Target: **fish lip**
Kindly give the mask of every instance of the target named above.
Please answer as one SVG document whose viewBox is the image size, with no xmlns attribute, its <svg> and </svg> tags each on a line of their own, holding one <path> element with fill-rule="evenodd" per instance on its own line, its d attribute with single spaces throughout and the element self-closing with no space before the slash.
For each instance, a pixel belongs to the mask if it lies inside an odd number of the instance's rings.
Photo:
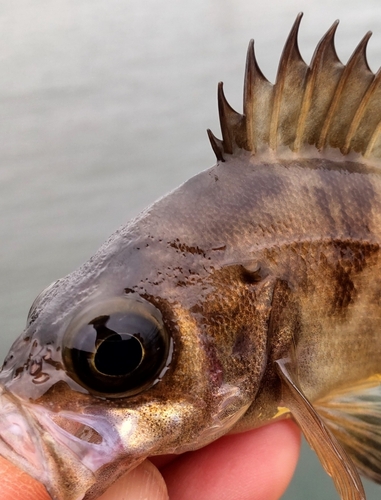
<svg viewBox="0 0 381 500">
<path fill-rule="evenodd" d="M 46 472 L 43 466 L 44 460 L 44 456 L 41 449 L 40 440 L 36 426 L 25 410 L 21 402 L 2 386 L 0 386 L 0 455 L 9 460 L 16 465 L 32 476 L 45 483 L 47 479 Z"/>
<path fill-rule="evenodd" d="M 63 447 L 70 451 L 88 470 L 95 474 L 97 470 L 107 464 L 115 457 L 119 456 L 125 451 L 119 435 L 116 430 L 112 428 L 107 418 L 101 415 L 76 414 L 70 411 L 60 411 L 59 414 L 54 414 L 43 407 L 36 406 L 31 408 L 31 412 L 37 417 L 39 424 L 45 432 L 53 436 L 58 446 Z M 78 424 L 86 429 L 90 429 L 95 436 L 99 436 L 101 442 L 92 442 L 82 438 L 78 437 L 65 429 L 64 425 L 56 422 L 74 423 Z"/>
<path fill-rule="evenodd" d="M 0 455 L 7 459 L 43 484 L 54 500 L 80 500 L 97 484 L 100 471 L 110 462 L 120 457 L 123 453 L 123 444 L 120 437 L 110 421 L 103 415 L 78 414 L 71 412 L 54 412 L 42 405 L 20 399 L 5 387 L 0 384 Z M 61 422 L 65 418 L 68 425 L 72 422 L 91 426 L 102 439 L 100 443 L 88 442 L 70 433 Z M 135 426 L 133 421 L 130 432 L 134 432 Z M 56 421 L 57 416 L 61 421 Z"/>
</svg>

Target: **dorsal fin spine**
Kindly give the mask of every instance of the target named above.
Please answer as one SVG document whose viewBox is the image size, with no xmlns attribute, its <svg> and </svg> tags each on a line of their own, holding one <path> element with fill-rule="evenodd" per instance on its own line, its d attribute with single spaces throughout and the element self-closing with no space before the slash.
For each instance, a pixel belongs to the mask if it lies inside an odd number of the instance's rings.
<svg viewBox="0 0 381 500">
<path fill-rule="evenodd" d="M 254 46 L 254 40 L 252 39 L 249 43 L 246 60 L 244 83 L 244 91 L 243 108 L 245 119 L 247 138 L 247 146 L 249 151 L 257 152 L 257 139 L 255 135 L 254 124 L 253 101 L 254 100 L 253 91 L 258 81 L 267 82 L 269 83 L 261 71 L 256 60 Z"/>
<path fill-rule="evenodd" d="M 244 118 L 246 134 L 246 148 L 251 152 L 255 153 L 262 143 L 268 142 L 268 136 L 269 132 L 267 124 L 268 110 L 271 104 L 273 95 L 273 86 L 264 76 L 259 67 L 255 56 L 254 41 L 251 40 L 248 48 L 246 62 L 244 84 L 244 97 L 243 102 Z"/>
<path fill-rule="evenodd" d="M 335 92 L 322 129 L 320 137 L 317 143 L 317 148 L 322 149 L 326 144 L 327 138 L 332 120 L 337 110 L 343 90 L 351 73 L 360 60 L 366 60 L 365 52 L 367 44 L 372 33 L 368 32 L 363 38 L 357 46 L 345 67 Z"/>
<path fill-rule="evenodd" d="M 303 14 L 299 13 L 295 21 L 288 37 L 284 48 L 281 57 L 278 69 L 276 81 L 273 91 L 274 92 L 273 105 L 270 124 L 269 143 L 270 148 L 274 150 L 277 148 L 277 134 L 278 130 L 280 109 L 282 98 L 283 88 L 285 84 L 286 75 L 288 70 L 295 59 L 302 60 L 299 50 L 297 40 L 300 24 Z"/>
<path fill-rule="evenodd" d="M 318 157 L 324 149 L 337 148 L 343 155 L 353 151 L 372 160 L 381 160 L 381 75 L 375 76 L 369 68 L 366 57 L 366 49 L 371 33 L 365 35 L 346 65 L 342 64 L 337 56 L 334 45 L 334 38 L 338 24 L 337 20 L 327 32 L 317 46 L 309 68 L 300 55 L 297 40 L 302 14 L 299 14 L 292 28 L 281 57 L 275 85 L 271 84 L 263 75 L 256 61 L 253 41 L 250 42 L 247 54 L 245 74 L 243 114 L 237 112 L 227 103 L 221 82 L 218 87 L 218 102 L 222 141 L 208 131 L 210 141 L 218 161 L 227 160 L 226 155 L 238 154 L 240 150 L 246 150 L 253 155 L 272 150 L 271 157 L 287 155 L 287 148 L 291 151 L 310 157 L 312 151 L 308 146 L 315 146 Z"/>
<path fill-rule="evenodd" d="M 224 151 L 229 154 L 233 153 L 231 136 L 230 134 L 230 130 L 228 122 L 227 113 L 228 107 L 230 107 L 225 97 L 223 89 L 223 82 L 219 82 L 218 87 L 218 102 L 219 116 L 222 135 L 223 141 Z"/>
<path fill-rule="evenodd" d="M 381 119 L 374 131 L 370 139 L 366 149 L 364 153 L 364 157 L 366 158 L 370 157 L 378 137 L 380 135 L 381 131 Z"/>
<path fill-rule="evenodd" d="M 302 145 L 303 136 L 307 117 L 311 106 L 312 97 L 320 67 L 324 64 L 326 54 L 329 49 L 335 53 L 334 44 L 334 38 L 339 22 L 337 19 L 318 44 L 312 58 L 311 65 L 308 71 L 306 79 L 306 86 L 304 94 L 296 132 L 296 136 L 293 149 L 295 151 L 299 151 Z"/>
<path fill-rule="evenodd" d="M 218 86 L 218 105 L 223 142 L 223 147 L 225 152 L 232 154 L 237 147 L 248 149 L 247 144 L 246 131 L 241 129 L 245 126 L 245 121 L 243 116 L 232 108 L 226 99 L 223 89 L 223 84 L 221 81 Z"/>
<path fill-rule="evenodd" d="M 252 103 L 252 90 L 254 86 L 255 74 L 257 67 L 254 49 L 254 40 L 251 39 L 248 47 L 246 61 L 244 83 L 244 96 L 243 109 L 246 123 L 247 141 L 248 149 L 256 153 L 256 143 L 254 135 L 254 129 L 253 110 L 249 103 Z"/>
<path fill-rule="evenodd" d="M 344 147 L 342 152 L 345 154 L 349 152 L 351 146 L 351 142 L 359 126 L 369 102 L 375 90 L 381 81 L 381 68 L 374 77 L 371 83 L 363 97 L 355 115 L 353 119 L 347 135 Z M 372 137 L 370 137 L 368 145 L 371 141 Z M 366 156 L 365 152 L 363 156 Z"/>
<path fill-rule="evenodd" d="M 218 161 L 222 161 L 223 162 L 225 161 L 223 155 L 223 145 L 221 141 L 215 137 L 211 130 L 207 128 L 207 132 L 209 140 L 211 144 L 211 146 L 215 154 Z"/>
</svg>

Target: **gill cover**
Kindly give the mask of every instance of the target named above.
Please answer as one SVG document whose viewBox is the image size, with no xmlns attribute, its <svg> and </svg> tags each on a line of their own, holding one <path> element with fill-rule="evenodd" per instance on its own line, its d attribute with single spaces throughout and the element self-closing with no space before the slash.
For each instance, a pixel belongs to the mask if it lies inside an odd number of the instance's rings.
<svg viewBox="0 0 381 500">
<path fill-rule="evenodd" d="M 65 500 L 94 499 L 126 469 L 135 466 L 148 455 L 187 451 L 204 445 L 230 430 L 245 413 L 255 397 L 265 367 L 273 284 L 262 269 L 245 267 L 225 241 L 219 242 L 221 205 L 228 200 L 226 212 L 239 205 L 241 218 L 248 214 L 240 192 L 234 193 L 229 182 L 239 178 L 226 174 L 229 167 L 243 165 L 253 177 L 255 168 L 261 175 L 269 165 L 258 162 L 248 165 L 250 155 L 266 156 L 282 170 L 281 159 L 317 158 L 341 160 L 348 154 L 369 164 L 381 157 L 380 119 L 381 95 L 380 72 L 374 75 L 366 63 L 365 50 L 370 34 L 365 35 L 346 66 L 339 61 L 334 48 L 335 23 L 318 45 L 309 67 L 302 59 L 297 46 L 299 15 L 284 48 L 275 85 L 268 82 L 258 68 L 251 43 L 249 48 L 246 67 L 243 114 L 236 113 L 225 100 L 221 83 L 218 94 L 222 141 L 208 134 L 218 161 L 227 163 L 219 171 L 220 177 L 205 171 L 159 202 L 109 240 L 96 256 L 78 271 L 46 291 L 32 308 L 26 334 L 16 342 L 3 367 L 0 400 L 2 425 L 6 421 L 11 432 L 0 435 L 0 452 L 43 482 L 56 499 Z M 329 447 L 328 458 L 335 466 L 326 468 L 335 476 L 344 500 L 364 498 L 352 463 L 341 468 L 331 433 L 341 434 L 334 425 L 320 427 L 321 417 L 299 389 L 296 367 L 283 365 L 284 370 L 278 373 L 283 385 L 285 402 L 314 445 L 317 436 L 310 434 L 319 429 Z M 196 208 L 192 214 L 201 217 L 208 208 L 208 226 L 202 230 L 206 249 L 196 241 L 200 234 L 200 217 L 180 218 L 181 210 Z M 241 227 L 234 218 L 225 236 L 232 247 L 242 235 Z M 163 318 L 165 312 L 153 301 L 159 298 L 171 312 L 175 348 Z M 104 277 L 106 292 L 118 290 L 113 301 L 101 291 Z M 356 463 L 369 473 L 361 453 Z M 34 339 L 36 325 L 42 323 L 41 337 Z M 227 265 L 225 260 L 229 250 L 236 259 Z M 271 213 L 273 198 L 268 195 L 266 209 Z M 120 296 L 127 287 L 135 292 L 129 297 Z M 323 401 L 327 419 L 333 407 Z M 264 200 L 257 184 L 258 205 Z M 374 438 L 367 440 L 371 447 L 380 442 Z M 320 447 L 320 457 L 326 461 L 325 451 Z M 13 357 L 25 355 L 17 365 Z M 245 191 L 246 199 L 252 199 L 252 192 Z M 247 176 L 240 179 L 246 189 Z M 157 297 L 159 286 L 165 297 Z M 35 391 L 35 398 L 29 394 L 31 386 Z M 373 392 L 367 392 L 368 400 L 375 396 Z M 159 277 L 156 266 L 162 264 Z M 212 282 L 220 273 L 220 282 Z M 141 296 L 155 299 L 150 303 Z M 372 427 L 366 426 L 367 438 Z M 139 237 L 145 245 L 136 244 Z"/>
<path fill-rule="evenodd" d="M 335 49 L 334 38 L 338 25 L 337 20 L 319 42 L 309 65 L 301 58 L 297 40 L 302 14 L 298 14 L 287 40 L 280 61 L 275 84 L 270 83 L 261 72 L 255 57 L 253 39 L 248 46 L 244 83 L 243 114 L 239 113 L 230 106 L 225 97 L 222 82 L 218 86 L 218 105 L 222 141 L 208 129 L 209 140 L 218 162 L 227 162 L 245 152 L 269 162 L 307 158 L 319 158 L 336 161 L 355 161 L 377 167 L 381 158 L 381 69 L 375 75 L 367 64 L 366 49 L 371 32 L 365 34 L 345 66 L 339 59 Z M 290 353 L 290 358 L 277 360 L 277 371 L 282 382 L 284 411 L 289 412 L 298 423 L 311 447 L 315 450 L 328 474 L 333 478 L 336 487 L 343 500 L 365 500 L 365 495 L 358 471 L 377 482 L 381 482 L 381 465 L 379 428 L 380 420 L 381 394 L 378 374 L 372 380 L 361 380 L 356 387 L 344 387 L 311 404 L 305 397 L 298 384 L 297 361 Z"/>
</svg>

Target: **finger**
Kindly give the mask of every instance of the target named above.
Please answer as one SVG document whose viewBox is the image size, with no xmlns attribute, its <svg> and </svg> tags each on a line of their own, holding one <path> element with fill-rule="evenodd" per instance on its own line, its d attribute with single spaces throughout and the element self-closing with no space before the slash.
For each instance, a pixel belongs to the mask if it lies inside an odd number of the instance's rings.
<svg viewBox="0 0 381 500">
<path fill-rule="evenodd" d="M 118 480 L 99 500 L 167 500 L 168 496 L 165 483 L 160 473 L 149 461 L 145 461 L 135 469 Z M 51 498 L 42 484 L 38 482 L 2 457 L 0 457 L 0 473 L 1 495 L 1 500 L 51 500 Z"/>
<path fill-rule="evenodd" d="M 184 455 L 177 460 L 164 467 L 161 471 L 167 483 L 168 490 L 171 500 L 239 500 L 274 500 L 279 499 L 289 483 L 296 465 L 300 446 L 300 433 L 296 425 L 290 421 L 281 421 L 256 430 L 240 434 L 226 436 L 204 448 Z"/>
<path fill-rule="evenodd" d="M 163 478 L 158 470 L 150 461 L 146 460 L 136 468 L 129 473 L 123 476 L 107 490 L 98 500 L 168 500 L 168 495 L 166 486 Z"/>
<path fill-rule="evenodd" d="M 0 457 L 0 473 L 1 495 L 1 500 L 49 500 L 50 497 L 43 485 L 25 473 L 2 457 Z"/>
</svg>

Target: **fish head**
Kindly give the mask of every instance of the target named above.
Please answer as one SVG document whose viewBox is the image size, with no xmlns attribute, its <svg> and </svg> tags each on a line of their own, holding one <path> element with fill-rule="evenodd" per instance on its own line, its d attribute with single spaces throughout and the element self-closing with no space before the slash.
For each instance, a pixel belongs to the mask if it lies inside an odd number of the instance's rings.
<svg viewBox="0 0 381 500">
<path fill-rule="evenodd" d="M 354 228 L 340 214 L 340 224 L 332 228 L 329 204 L 337 197 L 323 180 L 326 170 L 343 177 L 350 173 L 379 176 L 381 142 L 379 86 L 381 72 L 374 76 L 366 63 L 365 50 L 370 34 L 366 34 L 346 66 L 337 59 L 333 41 L 337 23 L 331 27 L 318 46 L 309 68 L 301 58 L 297 43 L 300 14 L 287 40 L 274 87 L 259 71 L 251 42 L 248 53 L 244 90 L 244 114 L 237 113 L 226 101 L 221 83 L 218 94 L 222 141 L 209 132 L 210 141 L 217 158 L 217 166 L 199 174 L 146 210 L 136 219 L 117 231 L 85 265 L 47 288 L 31 306 L 26 329 L 11 348 L 0 374 L 0 454 L 42 482 L 55 500 L 95 500 L 116 478 L 150 456 L 184 452 L 202 447 L 232 429 L 249 429 L 288 413 L 296 419 L 344 499 L 365 499 L 355 464 L 370 477 L 379 480 L 379 464 L 364 458 L 380 446 L 378 434 L 363 425 L 370 419 L 359 417 L 368 445 L 364 453 L 350 413 L 347 426 L 360 444 L 357 455 L 351 441 L 348 456 L 340 442 L 346 432 L 337 431 L 335 416 L 332 432 L 303 393 L 303 380 L 299 379 L 301 361 L 307 366 L 314 349 L 306 348 L 307 359 L 300 360 L 298 340 L 314 321 L 302 329 L 303 311 L 324 313 L 323 307 L 302 307 L 306 295 L 310 304 L 328 289 L 320 285 L 325 278 L 312 256 L 305 259 L 298 249 L 320 241 L 352 240 Z M 366 385 L 366 401 L 375 401 L 376 416 L 381 412 L 373 388 Z M 321 281 L 306 280 L 306 270 L 310 265 Z M 348 403 L 360 400 L 365 385 L 359 380 L 359 389 Z M 362 224 L 366 242 L 373 235 L 368 224 Z M 327 233 L 316 214 L 323 210 Z M 339 302 L 350 302 L 339 286 Z M 319 247 L 319 261 L 328 261 Z M 367 181 L 366 197 L 373 193 Z M 320 341 L 309 332 L 315 346 Z M 339 191 L 342 205 L 345 191 Z M 355 200 L 357 188 L 350 191 Z"/>
<path fill-rule="evenodd" d="M 254 398 L 265 363 L 266 337 L 266 308 L 270 295 L 264 283 L 259 293 L 256 279 L 248 278 L 240 266 L 220 266 L 200 249 L 187 248 L 178 240 L 164 241 L 155 236 L 139 236 L 132 227 L 131 234 L 118 234 L 77 271 L 51 285 L 36 299 L 29 312 L 27 327 L 11 348 L 0 374 L 0 453 L 43 483 L 54 499 L 71 500 L 96 498 L 118 476 L 137 465 L 148 456 L 182 452 L 201 447 L 226 433 L 245 412 Z M 255 313 L 258 332 L 248 335 L 246 316 Z M 255 359 L 248 359 L 254 348 L 258 355 Z"/>
</svg>

